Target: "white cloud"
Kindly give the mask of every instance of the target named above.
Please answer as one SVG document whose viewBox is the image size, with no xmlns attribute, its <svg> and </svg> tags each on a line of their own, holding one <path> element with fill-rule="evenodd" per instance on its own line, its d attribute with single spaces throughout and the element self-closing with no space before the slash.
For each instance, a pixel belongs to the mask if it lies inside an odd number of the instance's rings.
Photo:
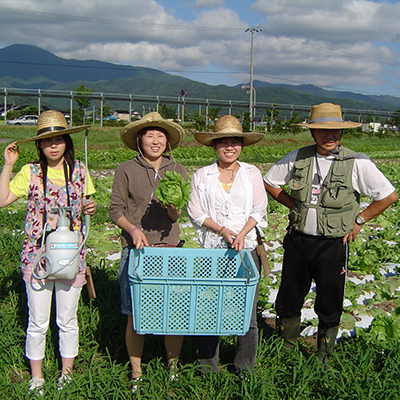
<svg viewBox="0 0 400 400">
<path fill-rule="evenodd" d="M 65 58 L 92 59 L 164 69 L 193 71 L 205 69 L 210 72 L 216 68 L 228 73 L 212 77 L 233 83 L 248 82 L 251 35 L 244 30 L 259 21 L 266 20 L 261 32 L 254 34 L 254 78 L 272 82 L 304 83 L 357 90 L 392 90 L 398 85 L 400 64 L 399 44 L 400 32 L 400 3 L 374 0 L 304 0 L 300 1 L 284 0 L 230 1 L 214 0 L 134 0 L 0 0 L 1 45 L 5 46 L 16 43 L 32 44 Z M 211 75 L 203 75 L 203 80 L 210 79 Z"/>
<path fill-rule="evenodd" d="M 257 11 L 268 17 L 268 29 L 278 34 L 289 36 L 295 36 L 313 39 L 317 38 L 331 42 L 346 42 L 378 40 L 388 35 L 399 35 L 400 27 L 398 21 L 400 17 L 400 3 L 381 2 L 366 0 L 343 0 L 339 1 L 323 0 L 294 1 L 290 0 L 258 0 L 253 7 Z"/>
<path fill-rule="evenodd" d="M 206 7 L 211 7 L 220 6 L 224 4 L 224 0 L 195 0 L 193 6 L 193 7 L 197 7 L 201 8 Z"/>
</svg>

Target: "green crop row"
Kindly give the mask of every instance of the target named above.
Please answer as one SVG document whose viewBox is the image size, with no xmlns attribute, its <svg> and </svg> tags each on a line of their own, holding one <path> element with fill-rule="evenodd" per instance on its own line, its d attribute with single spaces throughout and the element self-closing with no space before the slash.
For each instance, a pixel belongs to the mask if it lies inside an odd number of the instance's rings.
<svg viewBox="0 0 400 400">
<path fill-rule="evenodd" d="M 260 338 L 256 369 L 245 381 L 231 373 L 235 347 L 235 337 L 221 338 L 221 374 L 203 376 L 199 373 L 195 338 L 185 337 L 179 370 L 179 379 L 171 382 L 165 367 L 163 337 L 147 335 L 145 341 L 143 386 L 135 396 L 140 399 L 197 399 L 201 400 L 278 399 L 393 399 L 398 397 L 400 382 L 400 347 L 399 343 L 400 311 L 399 281 L 395 268 L 390 275 L 385 267 L 388 263 L 399 264 L 399 229 L 398 202 L 373 222 L 365 225 L 356 242 L 350 244 L 349 275 L 361 278 L 373 275 L 373 280 L 360 284 L 347 280 L 345 298 L 352 304 L 345 307 L 341 328 L 356 331 L 356 337 L 351 339 L 342 338 L 335 349 L 330 369 L 325 370 L 316 366 L 311 355 L 315 348 L 313 338 L 302 338 L 295 351 L 287 352 L 274 332 L 273 325 L 261 317 L 261 312 L 266 309 L 273 313 L 273 304 L 267 300 L 272 290 L 279 288 L 280 272 L 276 269 L 270 276 L 260 279 L 259 316 Z M 60 367 L 57 343 L 58 337 L 53 317 L 47 340 L 44 368 L 46 381 L 44 398 L 87 399 L 130 399 L 129 372 L 130 368 L 124 340 L 126 319 L 119 311 L 119 291 L 116 275 L 118 261 L 110 257 L 120 250 L 119 231 L 110 221 L 108 213 L 114 168 L 135 154 L 121 145 L 117 130 L 100 129 L 89 135 L 89 165 L 97 191 L 94 196 L 98 210 L 91 220 L 91 231 L 87 242 L 88 254 L 87 260 L 92 269 L 97 295 L 96 299 L 90 300 L 85 288 L 79 304 L 80 352 L 76 362 L 74 380 L 62 393 L 57 392 L 55 387 Z M 25 202 L 19 201 L 0 211 L 0 250 L 2 257 L 0 272 L 0 393 L 7 399 L 27 398 L 28 364 L 24 356 L 24 345 L 27 316 L 25 289 L 19 271 L 19 253 L 22 245 L 25 211 Z M 397 156 L 400 147 L 396 138 L 345 138 L 346 146 L 369 154 L 398 189 L 400 172 Z M 254 163 L 264 172 L 277 160 L 289 151 L 311 142 L 308 133 L 294 136 L 267 137 L 261 144 L 244 149 L 242 160 Z M 280 245 L 269 253 L 271 267 L 281 264 L 283 251 L 281 245 L 287 224 L 287 210 L 277 202 L 270 200 L 268 208 L 269 228 L 264 231 L 266 242 Z M 195 169 L 215 160 L 212 148 L 198 147 L 188 134 L 188 145 L 174 151 L 175 158 L 186 166 L 190 176 Z M 185 240 L 185 247 L 197 247 L 196 236 L 185 211 L 180 219 L 181 235 Z M 14 172 L 24 163 L 35 158 L 36 154 L 33 144 L 29 144 L 20 148 L 20 161 Z M 361 329 L 354 326 L 363 313 L 372 316 L 374 320 L 370 328 Z M 0 131 L 0 139 L 14 134 L 19 137 L 32 135 L 33 130 Z M 83 140 L 76 134 L 77 155 L 83 159 Z M 358 303 L 359 296 L 372 293 L 363 304 Z M 305 322 L 304 326 L 317 324 L 314 320 Z M 313 304 L 313 293 L 306 299 Z"/>
</svg>

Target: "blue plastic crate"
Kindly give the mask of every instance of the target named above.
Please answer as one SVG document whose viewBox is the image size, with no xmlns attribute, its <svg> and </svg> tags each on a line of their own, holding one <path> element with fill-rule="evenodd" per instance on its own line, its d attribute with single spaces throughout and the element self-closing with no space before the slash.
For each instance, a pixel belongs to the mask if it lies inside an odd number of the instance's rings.
<svg viewBox="0 0 400 400">
<path fill-rule="evenodd" d="M 239 253 L 231 249 L 206 249 L 146 247 L 139 251 L 135 249 L 131 250 L 128 271 L 132 295 L 134 329 L 139 333 L 190 335 L 243 335 L 248 332 L 256 287 L 259 278 L 259 274 L 249 251 L 243 250 Z"/>
</svg>

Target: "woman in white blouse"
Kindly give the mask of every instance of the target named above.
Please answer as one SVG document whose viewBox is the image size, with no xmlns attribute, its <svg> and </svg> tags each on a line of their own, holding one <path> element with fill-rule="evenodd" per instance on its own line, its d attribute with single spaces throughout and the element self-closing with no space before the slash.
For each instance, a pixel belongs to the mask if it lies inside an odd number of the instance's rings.
<svg viewBox="0 0 400 400">
<path fill-rule="evenodd" d="M 238 160 L 244 146 L 255 144 L 264 138 L 262 133 L 243 132 L 241 124 L 237 118 L 228 115 L 218 119 L 214 126 L 214 132 L 203 132 L 195 133 L 195 139 L 200 143 L 207 146 L 211 146 L 216 150 L 217 159 L 213 164 L 199 169 L 193 174 L 191 199 L 188 205 L 188 212 L 192 222 L 199 236 L 199 244 L 205 248 L 224 248 L 231 247 L 238 251 L 246 249 L 251 251 L 256 265 L 259 269 L 260 264 L 255 248 L 257 244 L 256 237 L 256 226 L 267 227 L 266 217 L 267 197 L 263 184 L 261 173 L 257 167 Z M 257 286 L 250 324 L 250 328 L 246 335 L 238 337 L 234 362 L 235 370 L 238 374 L 253 370 L 257 353 L 258 337 L 257 312 L 258 286 Z M 197 336 L 200 363 L 202 371 L 218 372 L 219 347 L 219 336 Z"/>
</svg>

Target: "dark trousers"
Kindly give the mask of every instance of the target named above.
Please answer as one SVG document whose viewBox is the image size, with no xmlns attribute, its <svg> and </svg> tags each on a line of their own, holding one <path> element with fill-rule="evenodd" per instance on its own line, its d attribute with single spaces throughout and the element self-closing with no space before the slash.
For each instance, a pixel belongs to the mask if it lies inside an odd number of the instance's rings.
<svg viewBox="0 0 400 400">
<path fill-rule="evenodd" d="M 339 325 L 340 319 L 342 313 L 348 254 L 348 246 L 343 244 L 342 238 L 328 238 L 321 236 L 310 236 L 293 230 L 285 235 L 283 246 L 284 252 L 282 276 L 275 306 L 279 318 L 300 317 L 305 297 L 308 293 L 313 279 L 316 285 L 316 295 L 314 309 L 319 318 L 319 323 L 331 327 Z"/>
<path fill-rule="evenodd" d="M 243 336 L 237 336 L 236 353 L 234 361 L 234 366 L 237 371 L 245 371 L 252 370 L 254 367 L 256 359 L 258 344 L 257 306 L 259 290 L 259 284 L 257 283 L 253 305 L 249 331 Z M 219 336 L 197 336 L 198 355 L 202 371 L 214 372 L 218 372 L 219 348 Z M 255 249 L 251 253 L 256 266 L 260 272 L 260 262 Z"/>
</svg>

